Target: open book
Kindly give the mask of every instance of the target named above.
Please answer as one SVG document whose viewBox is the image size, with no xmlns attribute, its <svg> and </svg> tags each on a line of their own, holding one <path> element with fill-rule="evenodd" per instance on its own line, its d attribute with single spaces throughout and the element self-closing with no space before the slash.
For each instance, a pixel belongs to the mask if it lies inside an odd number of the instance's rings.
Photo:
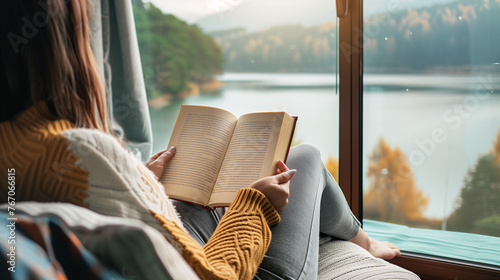
<svg viewBox="0 0 500 280">
<path fill-rule="evenodd" d="M 202 205 L 210 208 L 228 206 L 234 199 L 239 189 L 247 187 L 256 180 L 276 173 L 278 160 L 285 161 L 290 147 L 297 118 L 289 115 L 285 112 L 263 112 L 246 114 L 238 118 L 228 111 L 217 108 L 203 106 L 183 105 L 179 113 L 168 147 L 175 146 L 177 151 L 176 155 L 165 165 L 163 174 L 160 180 L 164 187 L 167 194 L 172 198 Z"/>
</svg>

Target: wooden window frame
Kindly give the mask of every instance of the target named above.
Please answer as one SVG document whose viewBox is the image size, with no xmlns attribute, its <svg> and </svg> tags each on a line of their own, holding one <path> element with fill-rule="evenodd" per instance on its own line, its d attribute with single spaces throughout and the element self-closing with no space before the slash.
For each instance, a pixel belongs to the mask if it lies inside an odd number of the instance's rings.
<svg viewBox="0 0 500 280">
<path fill-rule="evenodd" d="M 339 68 L 339 154 L 339 183 L 354 214 L 362 222 L 362 146 L 363 72 L 363 5 L 362 0 L 337 0 L 337 5 L 339 21 L 339 54 L 338 58 Z M 405 252 L 403 252 L 401 257 L 396 258 L 390 262 L 412 271 L 424 279 L 500 279 L 500 272 L 499 268 L 470 264 L 465 262 L 455 261 Z"/>
</svg>

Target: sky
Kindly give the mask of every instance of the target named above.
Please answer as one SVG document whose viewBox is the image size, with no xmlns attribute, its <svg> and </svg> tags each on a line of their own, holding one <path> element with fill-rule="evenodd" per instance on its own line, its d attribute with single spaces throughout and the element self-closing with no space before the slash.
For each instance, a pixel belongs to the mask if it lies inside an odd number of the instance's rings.
<svg viewBox="0 0 500 280">
<path fill-rule="evenodd" d="M 170 13 L 191 24 L 195 23 L 199 20 L 211 14 L 222 13 L 235 7 L 243 3 L 256 0 L 143 0 L 146 2 L 152 2 L 158 7 L 166 13 Z M 365 15 L 384 11 L 391 7 L 405 7 L 418 5 L 423 6 L 439 3 L 450 2 L 455 0 L 384 0 L 368 1 L 364 0 L 364 10 Z M 261 2 L 265 5 L 269 5 L 271 0 Z M 285 0 L 272 0 L 273 1 L 287 1 Z M 335 2 L 335 0 L 330 1 Z"/>
<path fill-rule="evenodd" d="M 149 0 L 166 13 L 171 13 L 183 20 L 189 23 L 194 23 L 198 20 L 206 16 L 216 13 L 220 13 L 237 6 L 244 2 L 244 0 Z"/>
</svg>

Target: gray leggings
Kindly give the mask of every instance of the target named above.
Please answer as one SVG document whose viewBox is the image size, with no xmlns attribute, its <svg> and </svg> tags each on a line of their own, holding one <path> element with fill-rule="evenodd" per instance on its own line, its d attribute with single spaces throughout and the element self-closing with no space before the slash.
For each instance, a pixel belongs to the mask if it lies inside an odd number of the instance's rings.
<svg viewBox="0 0 500 280">
<path fill-rule="evenodd" d="M 361 224 L 352 213 L 339 186 L 322 163 L 320 153 L 314 146 L 303 144 L 291 149 L 286 165 L 291 169 L 297 169 L 297 173 L 291 181 L 289 203 L 284 209 L 280 211 L 281 222 L 271 228 L 272 232 L 272 238 L 270 246 L 256 274 L 254 279 L 317 279 L 319 241 L 320 233 L 332 236 L 338 239 L 349 240 L 355 237 Z M 208 211 L 196 205 L 174 201 L 177 210 L 180 214 L 183 222 L 190 235 L 203 246 L 208 240 L 214 231 L 222 214 L 218 211 Z"/>
</svg>

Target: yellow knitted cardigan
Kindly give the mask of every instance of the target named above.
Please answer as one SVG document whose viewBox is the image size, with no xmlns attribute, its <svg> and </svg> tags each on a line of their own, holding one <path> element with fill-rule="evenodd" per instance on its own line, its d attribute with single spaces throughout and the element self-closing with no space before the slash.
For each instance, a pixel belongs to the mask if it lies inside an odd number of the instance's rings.
<svg viewBox="0 0 500 280">
<path fill-rule="evenodd" d="M 86 207 L 102 214 L 138 218 L 158 229 L 179 252 L 201 279 L 252 279 L 271 241 L 271 232 L 269 227 L 279 222 L 280 216 L 261 192 L 247 188 L 240 191 L 224 216 L 215 232 L 207 244 L 203 247 L 193 240 L 185 230 L 170 201 L 159 184 L 142 164 L 120 146 L 115 139 L 101 132 L 85 129 L 75 129 L 71 122 L 55 118 L 44 103 L 40 102 L 23 113 L 14 120 L 0 123 L 0 203 L 7 202 L 8 189 L 7 170 L 15 170 L 15 201 L 67 202 Z"/>
</svg>

